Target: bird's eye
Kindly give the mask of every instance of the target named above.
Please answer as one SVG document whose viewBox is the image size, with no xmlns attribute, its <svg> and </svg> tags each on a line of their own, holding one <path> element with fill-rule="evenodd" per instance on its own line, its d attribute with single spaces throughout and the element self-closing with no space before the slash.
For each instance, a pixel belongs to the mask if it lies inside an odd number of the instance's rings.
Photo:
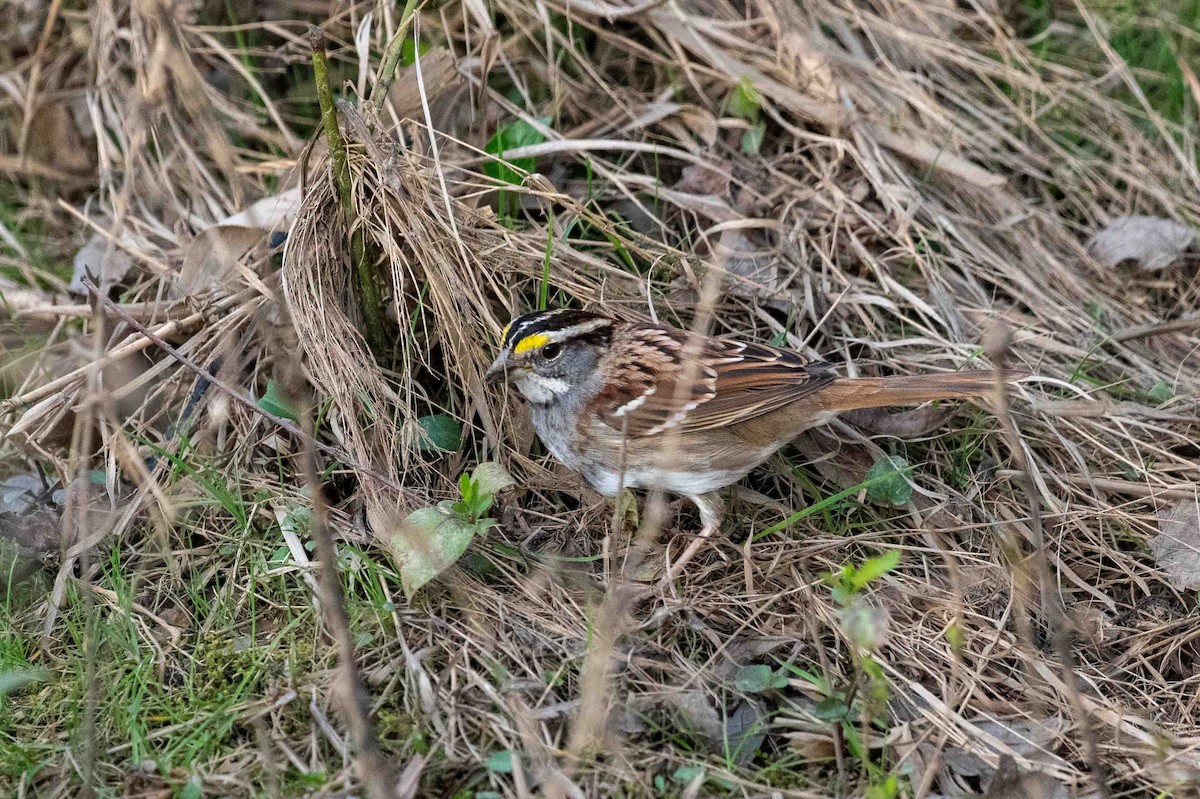
<svg viewBox="0 0 1200 799">
<path fill-rule="evenodd" d="M 559 343 L 549 343 L 541 348 L 541 355 L 544 360 L 548 361 L 552 361 L 558 358 L 563 353 L 563 346 Z"/>
</svg>

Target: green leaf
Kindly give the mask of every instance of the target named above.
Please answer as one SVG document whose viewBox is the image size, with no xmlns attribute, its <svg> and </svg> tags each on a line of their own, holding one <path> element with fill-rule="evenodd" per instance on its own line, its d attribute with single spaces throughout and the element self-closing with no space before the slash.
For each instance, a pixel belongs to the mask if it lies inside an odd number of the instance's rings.
<svg viewBox="0 0 1200 799">
<path fill-rule="evenodd" d="M 701 766 L 691 765 L 681 765 L 672 773 L 671 778 L 677 782 L 687 784 L 691 782 L 704 773 L 705 769 Z"/>
<path fill-rule="evenodd" d="M 1175 392 L 1169 384 L 1164 381 L 1158 381 L 1149 392 L 1149 399 L 1157 405 L 1163 404 L 1176 396 Z"/>
<path fill-rule="evenodd" d="M 461 445 L 462 428 L 460 422 L 451 416 L 444 414 L 436 414 L 420 417 L 417 422 L 421 429 L 422 436 L 418 446 L 421 451 L 442 451 L 453 452 L 458 451 Z"/>
<path fill-rule="evenodd" d="M 966 636 L 961 626 L 957 624 L 951 624 L 946 630 L 945 636 L 952 651 L 956 656 L 960 656 L 965 651 L 966 643 Z"/>
<path fill-rule="evenodd" d="M 902 506 L 908 503 L 913 493 L 913 488 L 911 482 L 912 468 L 903 457 L 892 455 L 885 455 L 874 463 L 866 475 L 867 493 L 873 499 L 896 506 Z"/>
<path fill-rule="evenodd" d="M 400 65 L 405 66 L 410 66 L 414 64 L 416 60 L 416 56 L 418 52 L 422 57 L 426 55 L 430 47 L 428 43 L 423 40 L 418 47 L 413 37 L 409 35 L 401 45 L 401 52 Z"/>
<path fill-rule="evenodd" d="M 467 473 L 462 473 L 459 480 L 459 489 L 461 500 L 452 504 L 451 509 L 455 512 L 472 521 L 479 521 L 491 506 L 493 499 L 493 495 L 482 490 L 480 484 Z"/>
<path fill-rule="evenodd" d="M 830 722 L 850 720 L 851 715 L 850 708 L 841 696 L 834 695 L 825 697 L 813 708 L 813 712 L 819 719 Z"/>
<path fill-rule="evenodd" d="M 513 772 L 513 754 L 509 749 L 493 753 L 485 763 L 486 768 L 490 771 L 507 774 Z"/>
<path fill-rule="evenodd" d="M 523 120 L 515 120 L 497 129 L 497 133 L 489 140 L 485 147 L 486 152 L 499 156 L 506 151 L 543 142 L 546 138 L 529 123 Z M 518 170 L 528 173 L 536 168 L 536 159 L 528 157 L 505 160 L 501 159 L 487 162 L 483 165 L 484 174 L 503 184 L 520 185 L 523 181 L 523 175 Z M 507 191 L 499 191 L 498 209 L 501 220 L 507 222 L 513 218 L 518 208 L 514 195 Z M 550 120 L 547 116 L 538 119 L 543 125 L 548 125 Z"/>
<path fill-rule="evenodd" d="M 501 491 L 516 485 L 516 481 L 508 471 L 500 463 L 489 461 L 480 463 L 472 472 L 471 479 L 476 485 L 481 493 L 495 495 Z"/>
<path fill-rule="evenodd" d="M 884 781 L 869 786 L 865 795 L 866 799 L 895 799 L 900 793 L 898 780 L 896 774 L 890 774 Z"/>
<path fill-rule="evenodd" d="M 814 673 L 798 667 L 790 663 L 783 663 L 782 668 L 809 683 L 822 693 L 827 694 L 830 692 L 828 680 Z"/>
<path fill-rule="evenodd" d="M 751 122 L 757 122 L 761 110 L 762 102 L 759 94 L 748 78 L 742 78 L 730 96 L 727 109 L 731 116 Z"/>
<path fill-rule="evenodd" d="M 202 799 L 203 795 L 203 791 L 198 781 L 193 778 L 179 789 L 176 794 L 177 799 Z"/>
<path fill-rule="evenodd" d="M 446 501 L 437 507 L 417 509 L 406 518 L 401 530 L 392 536 L 390 542 L 391 551 L 398 564 L 405 593 L 411 599 L 416 592 L 454 563 L 466 550 L 472 539 L 493 524 L 492 520 L 472 521 L 451 510 L 452 503 Z"/>
<path fill-rule="evenodd" d="M 298 420 L 298 414 L 294 406 L 280 393 L 274 380 L 269 379 L 265 393 L 257 402 L 258 407 L 270 414 L 277 417 L 288 419 L 294 422 Z"/>
<path fill-rule="evenodd" d="M 545 136 L 525 120 L 518 119 L 501 126 L 485 146 L 485 152 L 498 156 L 509 150 L 541 143 L 545 141 Z M 506 161 L 502 159 L 484 163 L 483 170 L 485 175 L 501 182 L 516 185 L 522 184 L 523 176 L 516 171 L 532 172 L 536 166 L 536 158 L 524 157 Z M 544 124 L 549 124 L 549 117 L 538 118 Z"/>
<path fill-rule="evenodd" d="M 757 122 L 744 132 L 742 137 L 741 146 L 744 154 L 752 156 L 757 155 L 760 151 L 765 132 L 765 125 L 761 122 Z"/>
<path fill-rule="evenodd" d="M 47 680 L 49 673 L 45 668 L 15 668 L 0 673 L 0 697 L 19 691 L 29 685 Z"/>
<path fill-rule="evenodd" d="M 854 590 L 860 590 L 873 581 L 895 569 L 900 562 L 901 554 L 899 550 L 890 550 L 882 555 L 867 560 L 857 569 L 853 573 L 851 580 Z"/>
<path fill-rule="evenodd" d="M 735 685 L 737 689 L 746 693 L 761 693 L 770 689 L 773 675 L 771 667 L 765 664 L 755 664 L 739 668 L 735 677 Z"/>
<path fill-rule="evenodd" d="M 311 509 L 305 506 L 296 506 L 277 516 L 281 531 L 302 536 L 306 535 L 311 529 L 312 517 Z"/>
</svg>

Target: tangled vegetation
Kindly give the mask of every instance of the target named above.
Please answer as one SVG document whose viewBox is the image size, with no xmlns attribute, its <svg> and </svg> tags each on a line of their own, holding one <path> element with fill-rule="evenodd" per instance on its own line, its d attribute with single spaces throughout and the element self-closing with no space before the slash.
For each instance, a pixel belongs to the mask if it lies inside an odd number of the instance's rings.
<svg viewBox="0 0 1200 799">
<path fill-rule="evenodd" d="M 1200 782 L 1200 332 L 1194 225 L 1199 218 L 1197 2 L 1160 3 L 1153 18 L 1115 4 L 925 0 L 453 0 L 423 4 L 28 0 L 0 7 L 0 321 L 4 335 L 0 517 L 8 576 L 0 622 L 0 792 L 7 796 L 411 796 L 1188 797 Z M 699 528 L 693 511 L 608 504 L 545 454 L 518 401 L 482 381 L 504 325 L 513 314 L 562 304 L 794 347 L 864 375 L 1007 366 L 1029 371 L 1003 399 L 852 418 L 806 434 L 734 491 L 722 534 L 667 588 L 655 588 L 663 552 Z M 654 540 L 647 563 L 626 569 L 630 541 L 639 533 Z"/>
</svg>

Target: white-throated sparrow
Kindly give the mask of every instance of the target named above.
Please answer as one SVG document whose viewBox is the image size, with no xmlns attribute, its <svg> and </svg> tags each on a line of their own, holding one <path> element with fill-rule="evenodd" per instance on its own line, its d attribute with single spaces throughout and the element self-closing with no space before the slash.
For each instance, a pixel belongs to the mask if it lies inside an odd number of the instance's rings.
<svg viewBox="0 0 1200 799">
<path fill-rule="evenodd" d="M 836 375 L 832 366 L 789 350 L 754 343 L 707 337 L 670 327 L 621 321 L 584 311 L 561 309 L 530 313 L 513 321 L 503 332 L 500 353 L 486 374 L 490 380 L 506 377 L 529 402 L 535 431 L 552 454 L 606 496 L 615 496 L 621 487 L 658 489 L 690 498 L 700 510 L 703 528 L 698 538 L 668 570 L 669 579 L 719 526 L 724 506 L 715 492 L 735 482 L 805 430 L 850 410 L 919 403 L 937 399 L 982 397 L 995 389 L 995 374 L 984 371 L 908 376 L 847 378 Z"/>
</svg>

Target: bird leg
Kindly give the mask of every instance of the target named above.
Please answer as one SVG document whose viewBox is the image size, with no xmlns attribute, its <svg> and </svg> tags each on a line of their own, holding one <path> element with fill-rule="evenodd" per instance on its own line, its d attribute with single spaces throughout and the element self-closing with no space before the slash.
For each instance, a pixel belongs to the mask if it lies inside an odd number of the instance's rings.
<svg viewBox="0 0 1200 799">
<path fill-rule="evenodd" d="M 701 516 L 702 528 L 699 533 L 688 545 L 677 560 L 671 563 L 669 557 L 669 544 L 666 550 L 668 565 L 667 571 L 660 581 L 660 586 L 666 586 L 673 582 L 687 563 L 696 555 L 713 533 L 719 530 L 724 514 L 725 504 L 716 492 L 688 497 L 697 507 Z"/>
</svg>

